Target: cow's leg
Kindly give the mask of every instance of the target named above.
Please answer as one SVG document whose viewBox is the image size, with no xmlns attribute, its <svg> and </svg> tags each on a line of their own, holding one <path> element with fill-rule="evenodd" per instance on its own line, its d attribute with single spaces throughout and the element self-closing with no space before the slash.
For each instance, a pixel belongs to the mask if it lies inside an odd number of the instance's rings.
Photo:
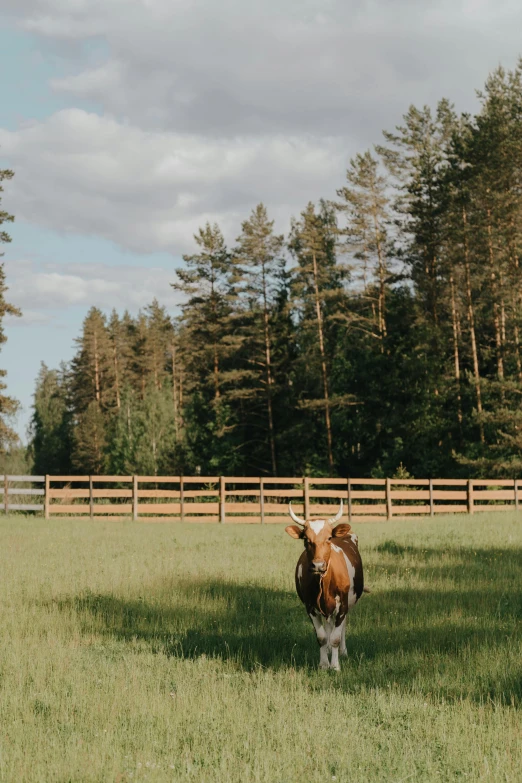
<svg viewBox="0 0 522 783">
<path fill-rule="evenodd" d="M 317 640 L 320 646 L 320 662 L 319 664 L 320 668 L 329 668 L 330 666 L 327 647 L 328 643 L 328 637 L 327 632 L 322 622 L 321 618 L 315 616 L 314 614 L 310 613 L 310 617 L 316 633 Z"/>
<path fill-rule="evenodd" d="M 339 659 L 339 651 L 343 634 L 344 620 L 340 623 L 332 627 L 329 639 L 331 647 L 331 668 L 335 670 L 340 670 Z M 332 624 L 336 621 L 332 618 Z"/>
<path fill-rule="evenodd" d="M 342 624 L 341 639 L 339 652 L 340 656 L 346 657 L 348 655 L 347 651 L 346 640 L 346 623 L 347 619 L 345 615 Z"/>
</svg>

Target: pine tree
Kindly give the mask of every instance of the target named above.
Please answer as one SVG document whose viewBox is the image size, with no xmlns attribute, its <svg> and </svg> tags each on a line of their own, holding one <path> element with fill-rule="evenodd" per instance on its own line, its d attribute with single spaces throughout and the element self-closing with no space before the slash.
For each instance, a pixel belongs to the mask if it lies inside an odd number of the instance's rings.
<svg viewBox="0 0 522 783">
<path fill-rule="evenodd" d="M 479 326 L 477 304 L 480 298 L 480 286 L 477 282 L 481 276 L 480 267 L 473 249 L 473 231 L 470 225 L 470 217 L 473 213 L 473 175 L 472 168 L 467 161 L 470 132 L 469 122 L 465 118 L 460 120 L 454 131 L 448 155 L 449 165 L 445 172 L 449 196 L 447 216 L 447 229 L 445 252 L 451 270 L 449 279 L 455 288 L 455 294 L 452 288 L 452 312 L 462 312 L 462 319 L 452 315 L 454 342 L 458 347 L 457 336 L 466 330 L 469 335 L 469 351 L 471 358 L 471 368 L 467 371 L 474 387 L 474 392 L 480 441 L 484 443 L 484 432 L 482 390 L 483 382 L 481 378 L 478 333 Z M 460 367 L 460 353 L 456 347 L 454 352 L 456 368 Z M 460 339 L 464 353 L 466 346 L 462 335 Z M 460 328 L 462 322 L 467 322 L 467 329 L 463 324 L 461 332 Z"/>
<path fill-rule="evenodd" d="M 387 333 L 386 312 L 386 290 L 390 283 L 391 267 L 389 256 L 387 229 L 390 219 L 386 179 L 379 171 L 379 162 L 368 151 L 350 160 L 350 164 L 346 174 L 347 184 L 336 192 L 341 201 L 335 207 L 346 216 L 346 225 L 340 232 L 347 249 L 360 264 L 362 268 L 360 273 L 363 283 L 363 293 L 372 301 L 373 321 L 377 327 L 377 334 L 381 343 L 381 351 L 384 351 L 384 341 Z"/>
<path fill-rule="evenodd" d="M 137 473 L 136 464 L 136 446 L 140 432 L 138 411 L 139 407 L 139 395 L 127 384 L 121 391 L 120 406 L 110 421 L 110 427 L 107 433 L 108 448 L 106 449 L 108 469 L 112 475 L 132 475 Z"/>
<path fill-rule="evenodd" d="M 91 402 L 95 401 L 101 410 L 108 410 L 111 406 L 111 391 L 114 362 L 113 351 L 109 338 L 105 316 L 99 309 L 92 307 L 84 320 L 81 338 L 77 338 L 78 351 L 72 362 L 72 391 L 75 409 L 81 412 L 87 409 Z"/>
<path fill-rule="evenodd" d="M 398 194 L 394 204 L 399 232 L 396 244 L 398 254 L 403 260 L 415 287 L 418 318 L 419 349 L 426 353 L 426 371 L 431 392 L 428 399 L 429 409 L 426 419 L 438 422 L 437 426 L 448 445 L 458 443 L 462 436 L 462 402 L 460 340 L 460 312 L 457 306 L 455 271 L 447 254 L 449 189 L 445 173 L 449 166 L 450 146 L 457 122 L 453 108 L 447 100 L 440 100 L 435 115 L 428 106 L 421 109 L 411 106 L 395 133 L 383 132 L 388 145 L 377 148 L 393 179 Z"/>
<path fill-rule="evenodd" d="M 139 404 L 136 411 L 134 452 L 135 468 L 136 472 L 146 475 L 164 475 L 170 473 L 176 444 L 174 418 L 169 387 L 158 389 L 152 377 L 145 397 Z"/>
<path fill-rule="evenodd" d="M 322 408 L 324 412 L 327 447 L 328 470 L 333 471 L 334 466 L 331 415 L 331 393 L 330 370 L 331 360 L 327 338 L 327 320 L 331 316 L 332 306 L 339 294 L 345 274 L 341 266 L 337 264 L 335 252 L 337 233 L 335 216 L 331 207 L 322 201 L 318 212 L 311 202 L 302 213 L 299 222 L 293 219 L 289 247 L 298 264 L 294 271 L 293 288 L 299 304 L 300 314 L 300 327 L 308 349 L 318 348 L 320 373 L 322 391 L 321 398 L 303 400 L 302 408 Z M 312 371 L 312 367 L 308 366 L 306 372 Z M 315 331 L 316 338 L 311 335 Z"/>
<path fill-rule="evenodd" d="M 447 163 L 448 149 L 455 123 L 455 117 L 452 107 L 445 99 L 438 104 L 435 118 L 428 106 L 420 110 L 412 106 L 403 118 L 404 124 L 396 128 L 396 133 L 383 131 L 387 146 L 380 145 L 377 149 L 394 180 L 399 193 L 394 205 L 399 216 L 401 233 L 400 246 L 423 304 L 424 313 L 430 320 L 436 342 L 441 320 L 443 307 L 441 251 L 445 231 L 444 218 L 447 200 L 445 181 L 441 174 Z"/>
<path fill-rule="evenodd" d="M 273 357 L 271 316 L 278 291 L 278 274 L 283 262 L 282 255 L 284 236 L 274 234 L 274 222 L 268 220 L 267 211 L 263 204 L 259 204 L 253 211 L 249 219 L 243 222 L 241 235 L 237 239 L 238 244 L 235 254 L 243 270 L 244 282 L 244 293 L 248 301 L 248 321 L 250 364 L 253 368 L 259 388 L 264 392 L 272 475 L 277 476 L 276 442 L 273 404 L 275 377 Z"/>
<path fill-rule="evenodd" d="M 106 462 L 106 450 L 107 442 L 105 429 L 106 425 L 98 400 L 93 399 L 79 415 L 77 423 L 74 429 L 74 439 L 72 459 L 73 467 L 77 470 L 90 475 L 103 475 Z"/>
<path fill-rule="evenodd" d="M 166 311 L 165 307 L 159 305 L 155 298 L 152 303 L 144 310 L 147 321 L 147 329 L 145 349 L 149 365 L 147 371 L 148 376 L 153 378 L 155 388 L 162 389 L 169 375 L 168 367 L 171 354 L 173 338 L 173 327 L 172 322 Z"/>
<path fill-rule="evenodd" d="M 107 334 L 109 342 L 109 355 L 106 396 L 108 408 L 113 411 L 120 411 L 122 403 L 122 395 L 125 388 L 131 381 L 132 349 L 130 335 L 132 320 L 127 311 L 121 320 L 114 309 L 110 317 L 107 328 Z"/>
<path fill-rule="evenodd" d="M 72 445 L 71 416 L 69 407 L 68 376 L 66 369 L 63 365 L 60 371 L 49 369 L 43 362 L 37 378 L 34 399 L 34 410 L 30 428 L 33 469 L 36 474 L 68 474 L 71 469 L 71 449 Z"/>
<path fill-rule="evenodd" d="M 214 400 L 219 400 L 221 394 L 220 381 L 220 367 L 225 349 L 224 339 L 226 335 L 227 320 L 230 313 L 229 300 L 231 281 L 231 262 L 222 233 L 217 225 L 211 226 L 207 223 L 204 229 L 200 229 L 194 238 L 200 249 L 199 253 L 183 256 L 187 268 L 175 270 L 180 282 L 173 283 L 173 287 L 185 294 L 186 300 L 182 305 L 182 321 L 184 325 L 186 338 L 191 341 L 191 356 L 190 365 L 193 372 L 199 376 L 201 382 L 212 387 Z"/>
<path fill-rule="evenodd" d="M 15 415 L 19 407 L 18 401 L 3 394 L 7 387 L 3 380 L 0 380 L 0 449 L 5 450 L 20 440 L 17 435 L 7 422 L 11 417 Z M 5 296 L 8 289 L 6 284 L 4 264 L 0 264 L 0 345 L 4 344 L 7 340 L 3 326 L 3 322 L 6 315 L 21 316 L 20 310 L 7 302 Z M 0 225 L 14 221 L 14 216 L 0 208 Z M 6 169 L 0 171 L 0 183 L 12 179 L 14 172 Z M 0 243 L 11 243 L 11 236 L 2 228 L 0 234 Z M 7 374 L 5 370 L 0 370 L 0 379 L 5 378 Z M 0 184 L 0 194 L 4 192 L 4 187 Z"/>
<path fill-rule="evenodd" d="M 483 92 L 479 94 L 482 109 L 474 118 L 467 118 L 458 151 L 466 199 L 464 212 L 468 229 L 467 251 L 470 261 L 466 265 L 471 271 L 473 295 L 477 305 L 474 309 L 476 328 L 480 340 L 484 376 L 480 382 L 480 391 L 484 398 L 477 412 L 481 438 L 481 448 L 468 443 L 459 459 L 470 469 L 479 472 L 488 469 L 493 476 L 503 469 L 511 476 L 520 460 L 519 418 L 518 409 L 522 389 L 520 345 L 520 307 L 521 301 L 520 256 L 522 240 L 519 222 L 522 206 L 519 183 L 522 166 L 522 71 L 520 63 L 512 74 L 499 68 L 488 78 Z"/>
<path fill-rule="evenodd" d="M 189 449 L 199 455 L 200 464 L 206 465 L 208 470 L 228 472 L 240 461 L 239 451 L 248 447 L 240 435 L 244 425 L 244 398 L 251 393 L 244 381 L 251 375 L 241 356 L 244 339 L 241 327 L 242 313 L 238 312 L 237 289 L 240 279 L 236 261 L 227 249 L 219 227 L 207 225 L 194 237 L 201 252 L 184 256 L 186 268 L 175 270 L 179 281 L 173 285 L 185 295 L 180 322 L 184 360 L 186 402 L 184 406 L 186 444 Z M 212 459 L 212 468 L 206 458 Z"/>
</svg>

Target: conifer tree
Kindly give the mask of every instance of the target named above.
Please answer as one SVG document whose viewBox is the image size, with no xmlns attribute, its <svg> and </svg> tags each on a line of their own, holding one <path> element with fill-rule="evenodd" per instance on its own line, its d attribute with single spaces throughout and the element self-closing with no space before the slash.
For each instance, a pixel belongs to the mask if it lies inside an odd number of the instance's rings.
<svg viewBox="0 0 522 783">
<path fill-rule="evenodd" d="M 165 307 L 159 305 L 158 300 L 154 299 L 151 305 L 147 306 L 144 311 L 146 319 L 147 327 L 145 350 L 149 365 L 147 374 L 152 377 L 155 388 L 162 389 L 169 375 L 168 368 L 173 336 L 173 327 L 172 322 L 166 311 Z"/>
<path fill-rule="evenodd" d="M 122 387 L 120 408 L 116 411 L 110 422 L 110 427 L 107 432 L 107 453 L 108 469 L 111 474 L 129 475 L 137 473 L 136 446 L 140 436 L 141 428 L 139 417 L 139 409 L 140 403 L 139 394 L 129 385 Z"/>
<path fill-rule="evenodd" d="M 238 312 L 237 289 L 240 279 L 236 261 L 227 249 L 219 226 L 206 224 L 194 238 L 201 252 L 184 256 L 186 267 L 175 270 L 179 280 L 172 286 L 185 294 L 180 321 L 183 337 L 184 368 L 186 372 L 186 390 L 191 396 L 184 406 L 186 443 L 203 462 L 206 454 L 210 460 L 209 448 L 214 453 L 212 470 L 227 471 L 232 464 L 237 465 L 240 450 L 248 446 L 241 437 L 245 415 L 244 398 L 251 393 L 244 381 L 251 374 L 240 356 L 244 339 L 240 325 L 242 314 Z"/>
<path fill-rule="evenodd" d="M 126 312 L 121 320 L 117 313 L 114 309 L 111 313 L 107 327 L 107 333 L 110 349 L 110 354 L 108 374 L 108 387 L 106 395 L 109 409 L 121 411 L 123 389 L 131 383 L 132 348 L 129 338 L 129 333 L 132 321 Z"/>
<path fill-rule="evenodd" d="M 176 443 L 173 411 L 172 407 L 170 389 L 166 388 L 158 389 L 152 376 L 146 395 L 137 408 L 136 413 L 134 452 L 134 464 L 136 472 L 147 475 L 164 475 L 170 473 Z"/>
<path fill-rule="evenodd" d="M 99 406 L 100 410 L 106 410 L 110 407 L 111 395 L 111 381 L 112 369 L 114 365 L 113 352 L 109 338 L 105 316 L 98 308 L 92 307 L 84 320 L 81 338 L 77 338 L 78 351 L 72 362 L 73 375 L 72 392 L 76 410 L 84 412 L 93 400 Z"/>
<path fill-rule="evenodd" d="M 300 220 L 293 220 L 289 246 L 298 264 L 294 271 L 294 290 L 300 305 L 300 328 L 307 336 L 309 349 L 316 344 L 318 348 L 321 384 L 322 388 L 321 400 L 304 400 L 301 406 L 311 408 L 321 407 L 324 411 L 328 467 L 331 472 L 334 467 L 331 415 L 330 360 L 325 321 L 329 315 L 330 306 L 339 292 L 343 275 L 342 269 L 336 262 L 335 250 L 337 229 L 335 218 L 332 208 L 322 201 L 318 212 L 311 202 L 302 213 Z M 316 335 L 316 341 L 311 335 L 312 329 Z"/>
<path fill-rule="evenodd" d="M 182 305 L 182 318 L 187 339 L 191 341 L 191 368 L 199 375 L 202 382 L 212 387 L 214 401 L 218 401 L 221 394 L 221 382 L 220 375 L 228 317 L 230 313 L 229 300 L 231 282 L 230 277 L 231 269 L 230 256 L 220 229 L 207 223 L 193 238 L 200 249 L 199 253 L 183 256 L 186 267 L 175 270 L 179 281 L 172 285 L 186 296 L 186 300 Z"/>
<path fill-rule="evenodd" d="M 18 441 L 18 437 L 7 421 L 16 413 L 19 407 L 18 401 L 4 394 L 7 387 L 3 380 L 7 374 L 5 370 L 0 370 L 0 449 L 4 450 Z M 7 341 L 3 326 L 3 322 L 6 315 L 21 316 L 20 310 L 6 301 L 5 296 L 8 289 L 6 284 L 4 264 L 0 264 L 0 346 Z M 5 223 L 14 222 L 14 216 L 0 208 L 0 227 Z M 0 170 L 0 183 L 13 179 L 14 173 L 10 170 Z M 5 229 L 0 229 L 0 243 L 10 243 L 12 239 Z M 5 188 L 0 184 L 0 195 Z"/>
<path fill-rule="evenodd" d="M 50 369 L 42 362 L 36 382 L 31 430 L 32 455 L 34 463 L 34 469 L 37 474 L 67 474 L 71 468 L 71 423 L 67 382 L 68 378 L 66 369 L 63 365 L 60 371 Z"/>
<path fill-rule="evenodd" d="M 132 356 L 131 363 L 131 382 L 133 387 L 138 391 L 140 399 L 144 400 L 148 383 L 148 374 L 150 367 L 150 358 L 147 352 L 148 326 L 145 312 L 140 311 L 137 316 L 129 325 L 129 335 L 131 343 L 131 352 Z"/>
<path fill-rule="evenodd" d="M 445 252 L 451 271 L 450 281 L 455 280 L 456 295 L 452 299 L 455 303 L 455 310 L 462 310 L 463 316 L 462 320 L 468 324 L 461 329 L 469 334 L 469 352 L 471 359 L 471 368 L 467 371 L 474 387 L 474 391 L 480 442 L 484 444 L 484 432 L 482 390 L 483 383 L 481 377 L 478 332 L 479 326 L 477 304 L 480 298 L 480 283 L 481 273 L 476 254 L 473 249 L 473 233 L 470 223 L 470 215 L 473 215 L 473 170 L 467 159 L 470 134 L 470 127 L 467 119 L 461 119 L 454 130 L 448 157 L 449 165 L 445 172 L 449 196 L 447 216 L 447 230 Z M 460 354 L 455 350 L 455 364 L 459 366 Z M 466 347 L 463 336 L 459 339 L 463 347 L 463 354 Z M 458 331 L 453 317 L 454 333 Z"/>
<path fill-rule="evenodd" d="M 441 249 L 444 237 L 444 215 L 447 198 L 444 179 L 441 173 L 447 162 L 448 148 L 455 122 L 454 110 L 446 100 L 441 100 L 438 105 L 435 118 L 429 106 L 420 110 L 412 105 L 404 117 L 404 124 L 396 128 L 396 133 L 383 132 L 387 145 L 376 148 L 394 179 L 399 193 L 394 205 L 401 220 L 401 248 L 420 296 L 424 301 L 424 312 L 431 322 L 435 339 L 441 322 L 443 293 L 442 286 Z"/>
<path fill-rule="evenodd" d="M 106 423 L 98 400 L 93 399 L 79 415 L 73 433 L 74 441 L 73 445 L 72 460 L 73 467 L 86 473 L 94 475 L 103 474 L 106 462 L 106 449 L 107 445 L 106 432 Z"/>
<path fill-rule="evenodd" d="M 379 171 L 379 162 L 368 151 L 350 160 L 350 164 L 346 174 L 347 184 L 336 192 L 341 201 L 335 206 L 346 218 L 346 226 L 339 230 L 347 248 L 360 263 L 364 294 L 370 298 L 372 303 L 373 318 L 381 344 L 381 351 L 384 351 L 384 340 L 387 334 L 386 311 L 386 290 L 389 285 L 391 272 L 388 246 L 387 227 L 390 221 L 386 179 Z"/>
<path fill-rule="evenodd" d="M 244 292 L 248 301 L 249 313 L 250 338 L 249 342 L 250 354 L 249 361 L 254 370 L 260 388 L 264 389 L 272 474 L 277 476 L 276 438 L 275 434 L 273 405 L 275 377 L 272 342 L 272 326 L 271 321 L 274 299 L 278 292 L 278 274 L 283 262 L 281 257 L 284 243 L 284 236 L 274 234 L 274 221 L 269 221 L 265 205 L 259 204 L 252 212 L 250 218 L 242 223 L 242 234 L 237 239 L 238 245 L 235 253 L 242 268 L 244 279 Z"/>
</svg>

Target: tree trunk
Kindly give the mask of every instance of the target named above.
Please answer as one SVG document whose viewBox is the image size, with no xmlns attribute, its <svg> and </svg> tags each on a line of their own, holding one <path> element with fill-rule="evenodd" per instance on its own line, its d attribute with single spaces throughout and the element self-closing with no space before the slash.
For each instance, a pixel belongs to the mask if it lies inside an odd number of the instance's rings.
<svg viewBox="0 0 522 783">
<path fill-rule="evenodd" d="M 378 260 L 379 284 L 379 297 L 378 301 L 379 323 L 379 331 L 381 338 L 381 351 L 384 352 L 384 342 L 387 332 L 385 309 L 385 266 L 384 255 L 380 235 L 380 230 L 374 205 L 373 214 L 373 219 Z"/>
<path fill-rule="evenodd" d="M 119 365 L 118 361 L 117 350 L 115 340 L 113 346 L 113 358 L 115 378 L 115 383 L 116 405 L 118 412 L 121 407 L 121 403 L 119 383 Z"/>
<path fill-rule="evenodd" d="M 502 317 L 498 299 L 499 299 L 498 293 L 493 246 L 491 218 L 491 209 L 487 208 L 488 223 L 487 227 L 488 241 L 488 250 L 490 270 L 491 287 L 493 299 L 493 306 L 497 368 L 497 373 L 500 380 L 504 380 L 503 342 L 502 344 Z"/>
<path fill-rule="evenodd" d="M 483 410 L 482 406 L 480 376 L 476 336 L 474 308 L 472 295 L 471 276 L 469 247 L 467 229 L 468 225 L 467 220 L 467 213 L 464 207 L 462 213 L 464 232 L 464 254 L 466 282 L 467 309 L 470 332 L 473 365 L 477 402 L 477 410 L 479 417 L 479 430 L 481 443 L 484 443 L 484 429 L 482 419 L 482 414 Z"/>
<path fill-rule="evenodd" d="M 177 441 L 178 439 L 178 405 L 176 385 L 176 349 L 174 343 L 171 343 L 172 371 L 172 382 L 173 404 L 174 425 L 175 429 L 175 435 Z"/>
<path fill-rule="evenodd" d="M 522 294 L 520 293 L 519 268 L 520 270 L 519 257 L 512 239 L 510 245 L 511 259 L 513 271 L 513 276 L 511 289 L 512 295 L 513 328 L 514 330 L 514 349 L 518 380 L 522 381 L 522 364 L 520 352 L 519 315 L 521 310 L 520 306 L 522 301 Z M 511 217 L 511 228 L 514 233 L 516 230 L 514 221 Z"/>
<path fill-rule="evenodd" d="M 217 346 L 215 343 L 213 348 L 214 352 L 214 365 L 213 369 L 214 383 L 214 391 L 215 391 L 214 395 L 216 402 L 220 398 L 219 377 L 219 367 Z"/>
<path fill-rule="evenodd" d="M 451 304 L 454 351 L 454 361 L 455 377 L 457 389 L 457 404 L 458 402 L 457 415 L 459 425 L 462 425 L 462 412 L 461 389 L 460 371 L 459 348 L 459 333 L 457 309 L 456 304 L 455 289 L 453 275 L 451 271 L 450 276 Z"/>
<path fill-rule="evenodd" d="M 332 439 L 328 383 L 325 349 L 324 345 L 323 326 L 321 307 L 318 283 L 318 275 L 316 255 L 313 252 L 313 267 L 315 296 L 316 312 L 318 327 L 319 345 L 320 349 L 325 409 L 325 419 L 327 435 L 328 461 L 330 470 L 333 471 L 333 460 Z"/>
<path fill-rule="evenodd" d="M 154 382 L 155 388 L 160 389 L 158 369 L 157 363 L 157 359 L 156 346 L 153 351 L 153 368 Z"/>
<path fill-rule="evenodd" d="M 214 389 L 214 397 L 216 402 L 220 398 L 219 377 L 219 367 L 218 348 L 214 338 L 213 347 L 213 367 Z M 217 319 L 216 304 L 214 294 L 214 281 L 212 278 L 211 285 L 211 294 L 212 310 L 214 325 L 215 330 L 217 327 Z"/>
<path fill-rule="evenodd" d="M 98 351 L 98 347 L 96 331 L 94 331 L 94 359 L 95 381 L 95 394 L 96 400 L 99 404 L 101 400 L 100 384 L 99 361 Z"/>
<path fill-rule="evenodd" d="M 265 353 L 266 379 L 267 413 L 268 413 L 269 435 L 272 470 L 273 475 L 277 477 L 277 469 L 275 443 L 275 435 L 273 419 L 272 394 L 272 387 L 273 381 L 271 363 L 271 347 L 269 318 L 267 300 L 266 285 L 265 268 L 263 263 L 262 277 L 263 281 L 263 303 L 264 307 L 263 316 L 264 331 Z"/>
</svg>

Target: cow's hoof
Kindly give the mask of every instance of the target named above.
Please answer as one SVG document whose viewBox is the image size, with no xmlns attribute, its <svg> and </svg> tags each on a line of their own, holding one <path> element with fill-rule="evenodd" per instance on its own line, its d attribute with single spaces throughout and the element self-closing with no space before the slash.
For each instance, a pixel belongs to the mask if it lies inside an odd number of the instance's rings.
<svg viewBox="0 0 522 783">
<path fill-rule="evenodd" d="M 331 667 L 330 666 L 329 662 L 322 662 L 319 664 L 319 668 L 323 670 L 327 670 Z"/>
<path fill-rule="evenodd" d="M 332 665 L 330 668 L 334 671 L 338 672 L 342 669 L 341 668 L 339 664 L 335 665 Z"/>
</svg>

